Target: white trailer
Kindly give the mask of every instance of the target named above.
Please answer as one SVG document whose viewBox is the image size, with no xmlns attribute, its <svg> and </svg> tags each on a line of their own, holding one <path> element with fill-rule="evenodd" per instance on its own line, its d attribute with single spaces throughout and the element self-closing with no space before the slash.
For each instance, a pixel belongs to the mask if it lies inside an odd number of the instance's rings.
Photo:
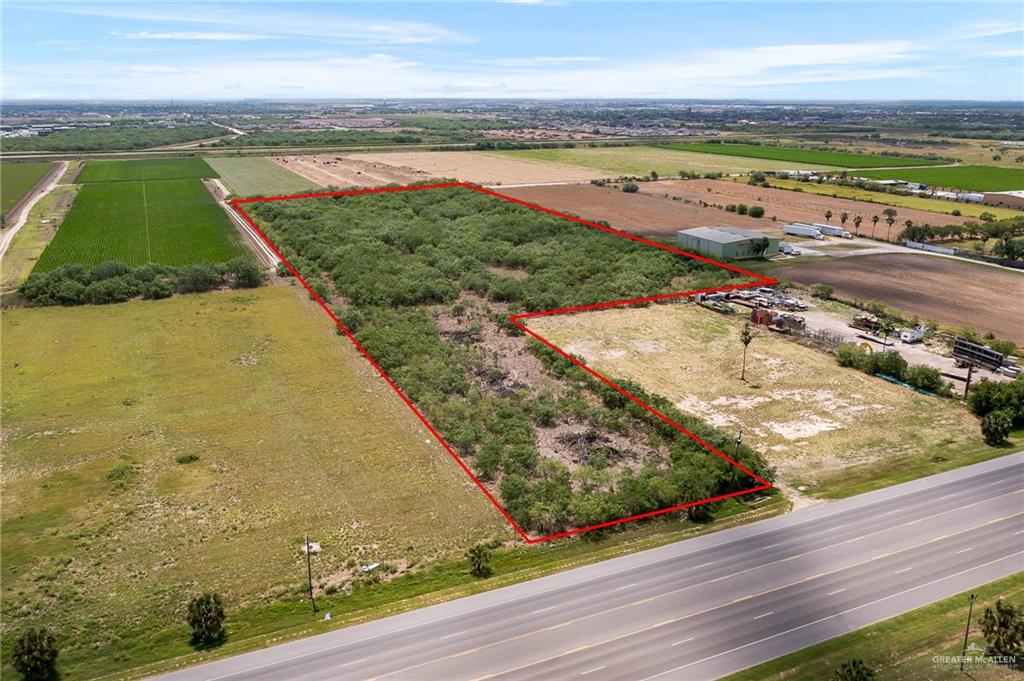
<svg viewBox="0 0 1024 681">
<path fill-rule="evenodd" d="M 809 225 L 795 224 L 791 224 L 783 227 L 783 232 L 786 234 L 805 237 L 818 240 L 823 240 L 824 238 L 818 228 Z"/>
<path fill-rule="evenodd" d="M 852 239 L 853 235 L 840 227 L 815 223 L 812 226 L 817 228 L 824 235 L 834 236 L 846 239 Z"/>
</svg>

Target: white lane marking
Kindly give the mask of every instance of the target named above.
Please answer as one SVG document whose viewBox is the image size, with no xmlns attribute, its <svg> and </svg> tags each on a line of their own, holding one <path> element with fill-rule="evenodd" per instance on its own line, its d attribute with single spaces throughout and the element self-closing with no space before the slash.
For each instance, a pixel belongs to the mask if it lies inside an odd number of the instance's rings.
<svg viewBox="0 0 1024 681">
<path fill-rule="evenodd" d="M 357 660 L 352 661 L 335 666 L 336 669 L 338 669 L 364 662 L 367 658 L 364 657 Z"/>
<path fill-rule="evenodd" d="M 887 516 L 892 515 L 900 512 L 904 509 L 900 508 L 899 508 L 892 510 L 885 513 L 882 515 Z"/>
<path fill-rule="evenodd" d="M 681 640 L 675 642 L 671 644 L 671 646 L 675 646 L 683 644 L 694 640 L 694 637 L 688 637 L 688 638 Z"/>
<path fill-rule="evenodd" d="M 893 575 L 897 574 L 901 574 L 909 571 L 913 569 L 912 567 L 908 567 L 894 571 Z"/>
<path fill-rule="evenodd" d="M 547 607 L 532 611 L 531 615 L 532 614 L 537 614 L 549 611 L 554 609 L 558 606 L 549 606 Z"/>
<path fill-rule="evenodd" d="M 825 594 L 828 596 L 832 596 L 846 591 L 845 587 Z"/>
<path fill-rule="evenodd" d="M 843 528 L 847 525 L 843 524 L 840 524 L 833 527 L 828 530 L 829 531 L 835 531 Z"/>
<path fill-rule="evenodd" d="M 1013 536 L 1016 536 L 1022 534 L 1024 534 L 1024 530 L 1020 530 L 1020 531 L 1015 532 L 1011 535 Z"/>
<path fill-rule="evenodd" d="M 444 640 L 452 638 L 460 635 L 465 633 L 465 631 L 460 631 L 447 635 L 443 636 L 438 640 Z"/>
<path fill-rule="evenodd" d="M 762 549 L 768 549 L 777 546 L 784 542 L 778 542 L 762 547 Z"/>
<path fill-rule="evenodd" d="M 637 586 L 637 583 L 631 583 L 617 588 L 616 587 L 615 591 L 619 591 L 631 588 Z"/>
<path fill-rule="evenodd" d="M 1001 483 L 1004 481 L 1002 479 L 998 479 L 988 484 L 987 486 L 990 486 Z"/>
<path fill-rule="evenodd" d="M 707 562 L 695 566 L 694 565 L 692 569 L 697 569 L 708 566 L 712 564 L 711 562 Z"/>
<path fill-rule="evenodd" d="M 732 654 L 738 651 L 779 637 L 796 631 L 801 630 L 850 613 L 920 589 L 926 588 L 934 584 L 980 569 L 1007 559 L 1024 555 L 1024 550 L 995 559 L 992 561 L 941 577 L 926 583 L 911 587 L 903 591 L 885 596 L 870 602 L 861 604 L 852 608 L 792 628 L 734 648 L 653 675 L 640 680 L 648 681 L 678 672 L 683 669 L 721 657 Z"/>
<path fill-rule="evenodd" d="M 606 664 L 598 667 L 590 669 L 581 673 L 580 675 L 583 676 L 606 668 Z"/>
<path fill-rule="evenodd" d="M 774 610 L 766 613 L 753 617 L 753 620 L 757 620 L 774 614 Z"/>
<path fill-rule="evenodd" d="M 956 556 L 967 552 L 972 550 L 973 547 L 968 547 L 966 548 L 955 552 Z"/>
<path fill-rule="evenodd" d="M 954 492 L 949 494 L 948 494 L 938 497 L 938 500 L 940 500 L 952 497 L 957 495 L 958 493 L 959 492 Z"/>
</svg>

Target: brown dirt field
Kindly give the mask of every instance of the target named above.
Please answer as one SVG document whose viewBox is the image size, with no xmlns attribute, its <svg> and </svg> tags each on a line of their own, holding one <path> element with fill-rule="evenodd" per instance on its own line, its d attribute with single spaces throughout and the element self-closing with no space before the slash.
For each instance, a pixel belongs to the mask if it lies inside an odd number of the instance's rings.
<svg viewBox="0 0 1024 681">
<path fill-rule="evenodd" d="M 854 233 L 853 218 L 858 214 L 864 217 L 860 233 L 871 233 L 871 215 L 879 214 L 887 207 L 872 203 L 780 189 L 767 188 L 720 180 L 671 180 L 651 183 L 640 183 L 640 192 L 663 198 L 667 195 L 695 202 L 702 201 L 713 204 L 745 203 L 749 205 L 760 205 L 764 207 L 766 216 L 776 215 L 780 221 L 796 221 L 814 223 L 825 221 L 824 212 L 830 209 L 833 213 L 830 223 L 839 224 L 839 214 L 845 211 L 850 215 L 846 226 L 848 230 Z M 905 220 L 910 219 L 919 224 L 943 225 L 962 224 L 966 218 L 910 208 L 898 207 L 897 225 L 901 231 Z M 885 234 L 885 221 L 879 223 L 878 235 Z"/>
<path fill-rule="evenodd" d="M 603 220 L 620 229 L 647 234 L 674 235 L 677 230 L 703 226 L 731 226 L 767 232 L 780 232 L 783 224 L 771 222 L 768 218 L 757 219 L 725 212 L 721 209 L 665 199 L 646 194 L 636 193 L 630 194 L 611 187 L 601 187 L 589 184 L 521 187 L 498 189 L 503 194 L 596 221 Z"/>
<path fill-rule="evenodd" d="M 557 163 L 524 159 L 513 159 L 476 152 L 408 152 L 404 153 L 373 153 L 353 154 L 349 158 L 358 160 L 412 168 L 432 178 L 451 178 L 484 185 L 568 182 L 583 182 L 602 177 L 606 174 L 600 171 Z"/>
<path fill-rule="evenodd" d="M 414 168 L 358 159 L 353 157 L 325 154 L 320 155 L 277 157 L 270 158 L 277 164 L 315 183 L 325 186 L 347 186 L 374 187 L 395 183 L 404 184 L 424 180 L 430 177 Z"/>
<path fill-rule="evenodd" d="M 983 332 L 990 331 L 1000 338 L 1024 345 L 1024 275 L 1003 269 L 934 256 L 907 254 L 882 254 L 851 257 L 781 268 L 772 274 L 806 284 L 823 283 L 834 287 L 839 296 L 864 301 L 876 299 L 921 318 L 955 326 L 969 325 Z"/>
</svg>

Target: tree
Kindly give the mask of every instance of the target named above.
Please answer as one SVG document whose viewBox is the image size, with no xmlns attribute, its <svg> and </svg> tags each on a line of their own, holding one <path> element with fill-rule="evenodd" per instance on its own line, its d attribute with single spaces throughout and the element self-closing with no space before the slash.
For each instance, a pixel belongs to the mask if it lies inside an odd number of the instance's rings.
<svg viewBox="0 0 1024 681">
<path fill-rule="evenodd" d="M 1019 610 L 1009 603 L 1005 603 L 1000 597 L 994 607 L 986 608 L 981 619 L 981 628 L 986 640 L 990 654 L 997 655 L 1015 655 L 1020 654 L 1024 640 L 1024 611 Z"/>
<path fill-rule="evenodd" d="M 493 572 L 490 565 L 491 557 L 491 551 L 485 544 L 476 544 L 466 552 L 466 557 L 469 563 L 471 575 L 482 578 L 488 576 Z"/>
<path fill-rule="evenodd" d="M 982 418 L 980 426 L 983 435 L 986 442 L 992 445 L 996 445 L 1002 443 L 1012 429 L 1013 421 L 1011 413 L 1007 410 L 996 410 L 986 415 Z"/>
<path fill-rule="evenodd" d="M 201 644 L 210 644 L 221 640 L 224 635 L 223 623 L 225 616 L 221 598 L 219 594 L 208 592 L 192 599 L 188 605 L 187 620 L 192 630 L 194 643 Z"/>
<path fill-rule="evenodd" d="M 912 230 L 914 226 L 914 222 L 910 219 L 907 219 L 904 223 L 905 226 L 907 230 Z"/>
<path fill-rule="evenodd" d="M 764 216 L 764 208 L 759 205 L 754 205 L 749 208 L 748 213 L 749 216 L 755 218 L 760 218 Z"/>
<path fill-rule="evenodd" d="M 863 217 L 859 215 L 855 216 L 853 221 L 855 229 L 855 231 L 859 236 L 859 231 L 861 224 L 863 220 Z"/>
<path fill-rule="evenodd" d="M 888 208 L 882 211 L 885 216 L 885 220 L 888 226 L 887 235 L 886 240 L 888 241 L 890 237 L 891 229 L 892 225 L 896 222 L 897 210 L 893 208 Z"/>
<path fill-rule="evenodd" d="M 740 335 L 740 341 L 743 346 L 743 354 L 741 376 L 741 380 L 745 380 L 745 362 L 747 353 L 747 349 L 754 336 L 754 335 L 749 323 L 745 323 Z"/>
<path fill-rule="evenodd" d="M 659 179 L 659 175 L 656 171 L 652 170 L 649 175 L 649 176 L 652 181 L 656 181 Z"/>
<path fill-rule="evenodd" d="M 825 211 L 824 215 L 826 220 L 827 225 L 829 221 L 833 215 L 833 212 L 829 209 Z"/>
<path fill-rule="evenodd" d="M 871 219 L 872 223 L 872 229 L 871 238 L 874 238 L 875 232 L 875 228 L 880 220 L 880 217 L 877 215 L 873 215 Z"/>
<path fill-rule="evenodd" d="M 56 670 L 55 664 L 59 653 L 55 638 L 51 632 L 44 627 L 27 629 L 16 639 L 11 654 L 11 662 L 15 669 L 28 681 L 41 681 L 52 677 Z"/>
<path fill-rule="evenodd" d="M 622 191 L 628 193 L 635 193 L 639 191 L 639 188 L 637 184 L 632 182 L 625 182 L 622 187 Z"/>
<path fill-rule="evenodd" d="M 833 681 L 872 681 L 875 677 L 874 671 L 869 667 L 861 659 L 854 659 L 840 665 L 834 672 L 833 677 Z"/>
<path fill-rule="evenodd" d="M 770 240 L 766 237 L 761 237 L 761 238 L 753 242 L 754 252 L 757 257 L 764 257 L 767 250 L 770 245 Z"/>
<path fill-rule="evenodd" d="M 841 223 L 841 227 L 845 228 L 845 224 L 849 218 L 849 214 L 846 212 L 841 212 L 839 218 Z"/>
</svg>

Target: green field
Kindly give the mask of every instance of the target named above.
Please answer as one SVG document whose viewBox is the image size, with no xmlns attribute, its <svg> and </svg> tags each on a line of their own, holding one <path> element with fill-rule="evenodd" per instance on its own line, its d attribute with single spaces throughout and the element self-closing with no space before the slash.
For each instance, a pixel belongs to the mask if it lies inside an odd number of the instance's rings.
<svg viewBox="0 0 1024 681">
<path fill-rule="evenodd" d="M 815 150 L 792 147 L 779 147 L 763 145 L 697 143 L 677 143 L 673 144 L 658 145 L 662 148 L 675 150 L 751 158 L 812 164 L 818 167 L 831 166 L 835 167 L 862 168 L 904 166 L 921 166 L 934 165 L 942 162 L 923 159 Z"/>
<path fill-rule="evenodd" d="M 319 594 L 330 584 L 341 588 L 335 600 L 339 609 L 374 592 L 369 588 L 347 597 L 346 588 L 365 581 L 357 565 L 382 562 L 381 577 L 442 555 L 458 554 L 474 541 L 506 536 L 508 525 L 410 411 L 298 287 L 274 286 L 240 292 L 218 292 L 107 306 L 5 310 L 2 320 L 3 458 L 2 505 L 2 610 L 4 633 L 43 623 L 59 636 L 63 679 L 98 676 L 158 658 L 192 654 L 182 612 L 190 596 L 203 590 L 217 590 L 226 599 L 230 643 L 257 634 L 241 612 L 260 609 L 263 625 L 292 615 L 307 626 L 317 624 L 301 591 L 306 565 L 299 550 L 304 532 L 324 547 L 312 564 Z"/>
<path fill-rule="evenodd" d="M 209 262 L 224 262 L 248 253 L 226 215 L 200 180 L 186 179 L 85 184 L 81 189 L 70 212 L 36 264 L 34 271 L 45 272 L 66 264 L 94 265 L 114 259 L 135 267 L 150 262 L 177 266 Z"/>
<path fill-rule="evenodd" d="M 227 131 L 215 125 L 198 125 L 175 127 L 156 127 L 141 125 L 122 125 L 116 123 L 108 127 L 96 128 L 79 128 L 71 130 L 59 130 L 45 136 L 10 138 L 4 140 L 5 151 L 68 151 L 72 152 L 114 150 L 127 150 L 157 147 L 223 136 Z"/>
<path fill-rule="evenodd" d="M 275 195 L 298 193 L 322 188 L 321 186 L 286 169 L 269 159 L 260 157 L 214 157 L 207 159 L 209 163 L 234 193 L 240 196 Z"/>
<path fill-rule="evenodd" d="M 820 681 L 831 678 L 834 671 L 839 665 L 852 659 L 861 659 L 874 670 L 878 680 L 915 681 L 951 681 L 968 678 L 960 674 L 958 665 L 935 664 L 932 659 L 936 655 L 952 656 L 961 655 L 968 606 L 966 592 L 902 615 L 807 648 L 727 677 L 724 681 Z M 992 607 L 999 597 L 1020 607 L 1024 598 L 1024 574 L 1018 574 L 972 590 L 979 597 L 975 605 L 969 641 L 984 648 L 985 643 L 978 621 L 986 607 Z M 1005 667 L 987 665 L 981 669 L 971 667 L 971 677 L 977 681 L 990 681 L 1019 679 L 1021 674 Z"/>
<path fill-rule="evenodd" d="M 609 177 L 628 175 L 645 176 L 653 170 L 663 177 L 675 176 L 682 170 L 695 172 L 744 173 L 756 170 L 795 169 L 813 169 L 822 167 L 759 159 L 750 159 L 645 146 L 629 146 L 625 147 L 581 147 L 570 149 L 539 149 L 508 151 L 488 153 L 507 158 L 525 159 L 553 162 L 590 168 L 607 173 Z"/>
<path fill-rule="evenodd" d="M 31 162 L 27 163 L 0 163 L 0 214 L 6 213 L 43 175 L 52 164 L 48 162 Z"/>
<path fill-rule="evenodd" d="M 1024 169 L 977 165 L 935 168 L 921 168 L 909 170 L 884 170 L 857 172 L 858 176 L 863 176 L 878 179 L 894 179 L 920 183 L 935 187 L 955 188 L 980 192 L 991 192 L 1015 190 L 1024 190 Z"/>
<path fill-rule="evenodd" d="M 210 178 L 219 176 L 202 158 L 192 157 L 123 161 L 113 160 L 89 161 L 74 181 L 81 184 L 118 181 L 156 180 L 161 179 Z"/>
</svg>

